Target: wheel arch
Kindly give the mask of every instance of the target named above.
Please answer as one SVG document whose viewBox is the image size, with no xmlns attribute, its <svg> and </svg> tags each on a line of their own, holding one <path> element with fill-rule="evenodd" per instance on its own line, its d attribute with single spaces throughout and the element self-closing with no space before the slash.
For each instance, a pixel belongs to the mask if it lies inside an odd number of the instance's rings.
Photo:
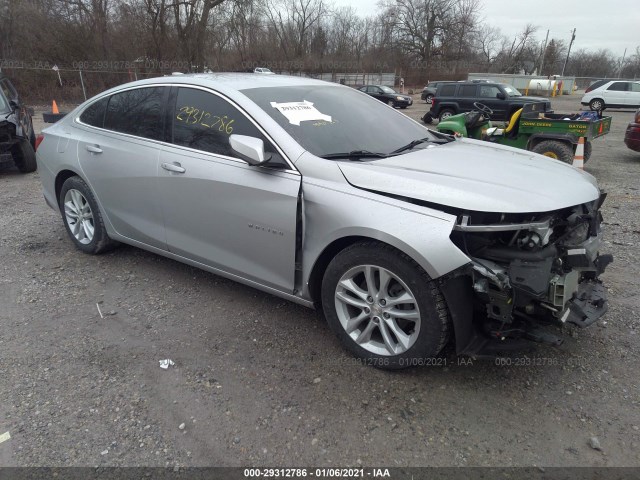
<svg viewBox="0 0 640 480">
<path fill-rule="evenodd" d="M 578 137 L 574 135 L 568 134 L 555 134 L 541 133 L 539 134 L 534 134 L 529 138 L 527 146 L 527 150 L 531 150 L 537 146 L 540 143 L 548 140 L 559 141 L 569 144 L 573 149 L 578 142 Z"/>
<path fill-rule="evenodd" d="M 54 185 L 56 202 L 59 207 L 59 199 L 63 184 L 68 179 L 75 176 L 82 178 L 83 177 L 73 170 L 68 169 L 64 169 L 56 174 Z"/>
</svg>

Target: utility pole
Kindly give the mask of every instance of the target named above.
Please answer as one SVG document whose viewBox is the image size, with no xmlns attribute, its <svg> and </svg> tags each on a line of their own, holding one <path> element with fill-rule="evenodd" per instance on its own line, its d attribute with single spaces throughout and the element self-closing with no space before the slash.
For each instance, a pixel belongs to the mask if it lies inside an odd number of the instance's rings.
<svg viewBox="0 0 640 480">
<path fill-rule="evenodd" d="M 624 67 L 624 61 L 626 56 L 627 48 L 625 48 L 620 64 L 620 68 L 618 76 L 621 77 L 622 75 L 622 71 Z"/>
<path fill-rule="evenodd" d="M 561 76 L 564 76 L 566 66 L 567 66 L 572 45 L 575 39 L 576 28 L 574 28 L 572 33 L 572 37 L 568 48 L 567 56 L 564 63 L 561 74 Z"/>
<path fill-rule="evenodd" d="M 549 31 L 548 29 L 547 32 L 542 51 L 540 67 L 539 75 L 543 75 L 543 70 L 544 62 L 546 54 L 547 43 L 550 29 Z"/>
</svg>

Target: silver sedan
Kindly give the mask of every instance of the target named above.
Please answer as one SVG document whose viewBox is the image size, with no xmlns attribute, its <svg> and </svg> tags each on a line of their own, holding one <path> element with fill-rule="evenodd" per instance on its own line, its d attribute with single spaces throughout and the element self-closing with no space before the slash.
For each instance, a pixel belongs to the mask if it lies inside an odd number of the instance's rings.
<svg viewBox="0 0 640 480">
<path fill-rule="evenodd" d="M 243 74 L 200 74 L 158 78 L 122 85 L 90 99 L 45 131 L 36 155 L 46 202 L 60 213 L 72 241 L 81 251 L 96 255 L 124 242 L 253 286 L 306 306 L 322 309 L 333 331 L 353 354 L 381 368 L 399 368 L 419 364 L 437 355 L 452 337 L 458 353 L 479 355 L 525 339 L 557 344 L 561 339 L 540 329 L 550 323 L 588 326 L 607 311 L 605 291 L 598 277 L 612 258 L 598 253 L 601 240 L 599 209 L 604 198 L 593 177 L 577 169 L 533 153 L 432 132 L 388 106 L 350 87 L 295 77 Z"/>
</svg>

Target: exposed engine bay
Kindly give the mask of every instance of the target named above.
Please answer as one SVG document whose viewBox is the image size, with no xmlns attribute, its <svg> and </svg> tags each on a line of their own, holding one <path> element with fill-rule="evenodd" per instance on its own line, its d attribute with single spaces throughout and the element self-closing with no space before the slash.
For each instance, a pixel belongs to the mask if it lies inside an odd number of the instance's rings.
<svg viewBox="0 0 640 480">
<path fill-rule="evenodd" d="M 591 325 L 607 311 L 606 291 L 598 277 L 613 259 L 611 255 L 600 255 L 602 218 L 599 210 L 607 195 L 603 193 L 598 200 L 552 212 L 525 214 L 505 214 L 474 212 L 460 212 L 451 239 L 473 261 L 470 272 L 473 294 L 474 316 L 483 318 L 481 327 L 485 334 L 494 339 L 523 338 L 558 345 L 562 340 L 537 329 L 545 323 L 571 323 L 583 328 Z"/>
</svg>

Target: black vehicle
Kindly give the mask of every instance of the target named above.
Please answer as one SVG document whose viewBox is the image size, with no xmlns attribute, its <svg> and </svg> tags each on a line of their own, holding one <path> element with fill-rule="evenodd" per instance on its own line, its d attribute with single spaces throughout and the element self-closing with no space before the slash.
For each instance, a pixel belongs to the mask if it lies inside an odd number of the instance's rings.
<svg viewBox="0 0 640 480">
<path fill-rule="evenodd" d="M 507 84 L 486 82 L 459 82 L 457 83 L 447 83 L 438 87 L 437 91 L 430 110 L 423 118 L 424 123 L 429 123 L 436 118 L 442 120 L 454 114 L 469 112 L 474 110 L 474 103 L 478 102 L 488 106 L 492 111 L 491 120 L 508 121 L 516 110 L 522 108 L 525 103 L 536 102 L 546 103 L 546 111 L 551 111 L 551 106 L 549 100 L 544 98 L 524 96 L 512 86 Z"/>
<path fill-rule="evenodd" d="M 395 107 L 405 108 L 412 105 L 413 101 L 412 97 L 407 95 L 401 94 L 397 92 L 391 87 L 378 85 L 366 85 L 357 89 L 383 102 Z"/>
<path fill-rule="evenodd" d="M 421 99 L 425 101 L 426 103 L 430 104 L 435 96 L 438 87 L 446 83 L 451 83 L 453 82 L 441 81 L 434 82 L 429 82 L 424 88 L 421 93 Z"/>
<path fill-rule="evenodd" d="M 0 165 L 13 164 L 23 173 L 34 172 L 37 167 L 35 153 L 35 133 L 33 128 L 31 111 L 22 104 L 16 89 L 7 77 L 0 73 Z"/>
</svg>

